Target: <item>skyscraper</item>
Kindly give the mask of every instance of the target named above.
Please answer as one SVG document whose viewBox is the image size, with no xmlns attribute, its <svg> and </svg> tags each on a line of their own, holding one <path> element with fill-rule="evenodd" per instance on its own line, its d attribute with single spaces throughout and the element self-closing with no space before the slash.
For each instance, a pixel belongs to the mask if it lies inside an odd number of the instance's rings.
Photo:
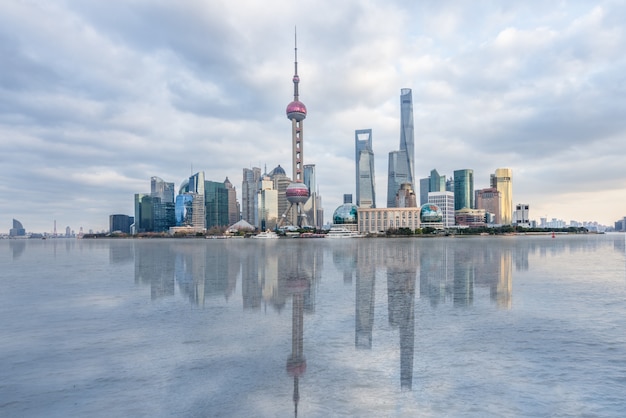
<svg viewBox="0 0 626 418">
<path fill-rule="evenodd" d="M 408 180 L 408 160 L 406 151 L 393 151 L 389 153 L 388 172 L 387 208 L 395 207 L 396 195 L 402 184 L 412 182 Z"/>
<path fill-rule="evenodd" d="M 491 187 L 491 188 L 482 189 L 475 191 L 475 204 L 477 209 L 484 209 L 488 213 L 494 215 L 493 223 L 497 224 L 501 224 L 501 210 L 500 206 L 501 202 L 501 193 L 495 188 Z"/>
<path fill-rule="evenodd" d="M 255 221 L 257 210 L 255 206 L 255 201 L 257 193 L 259 189 L 259 182 L 261 178 L 261 168 L 255 167 L 251 169 L 245 168 L 243 170 L 242 193 L 241 214 L 242 219 L 255 226 Z"/>
<path fill-rule="evenodd" d="M 227 176 L 224 182 L 228 195 L 228 224 L 229 226 L 234 224 L 240 220 L 240 208 L 239 203 L 236 196 L 236 189 L 229 180 Z"/>
<path fill-rule="evenodd" d="M 412 90 L 404 87 L 401 91 L 401 122 L 400 147 L 398 151 L 393 151 L 389 153 L 388 179 L 387 202 L 387 207 L 394 207 L 396 194 L 403 183 L 411 183 L 412 190 L 414 187 L 414 126 L 412 96 Z"/>
<path fill-rule="evenodd" d="M 512 180 L 512 170 L 509 168 L 497 168 L 494 175 L 493 173 L 490 179 L 492 187 L 496 189 L 500 192 L 500 220 L 503 225 L 510 225 L 512 222 L 513 209 Z"/>
<path fill-rule="evenodd" d="M 296 37 L 294 52 L 294 75 L 292 80 L 294 85 L 294 97 L 293 101 L 289 103 L 286 109 L 286 114 L 292 123 L 292 164 L 293 174 L 292 183 L 287 187 L 286 196 L 290 204 L 288 211 L 295 207 L 295 211 L 297 214 L 297 222 L 298 226 L 307 226 L 306 215 L 303 210 L 303 205 L 309 198 L 309 189 L 303 182 L 303 122 L 306 117 L 307 111 L 306 107 L 299 99 L 299 90 L 298 88 L 300 80 L 297 71 L 297 39 Z M 285 212 L 281 222 L 286 218 L 287 213 Z"/>
<path fill-rule="evenodd" d="M 310 197 L 303 206 L 303 209 L 306 215 L 309 226 L 322 227 L 318 220 L 319 205 L 319 196 L 317 188 L 316 172 L 316 168 L 315 164 L 305 164 L 303 173 L 304 183 L 308 188 Z"/>
<path fill-rule="evenodd" d="M 356 173 L 356 206 L 364 208 L 375 208 L 375 188 L 374 165 L 374 156 L 372 146 L 372 129 L 355 130 L 355 151 Z"/>
<path fill-rule="evenodd" d="M 470 169 L 454 170 L 454 185 L 455 211 L 465 208 L 474 208 L 474 189 L 473 170 Z"/>
<path fill-rule="evenodd" d="M 400 150 L 406 151 L 407 164 L 408 168 L 408 183 L 409 181 L 414 189 L 414 124 L 413 113 L 412 90 L 408 88 L 403 88 L 401 91 L 401 125 Z"/>
<path fill-rule="evenodd" d="M 173 183 L 166 182 L 159 177 L 153 176 L 151 179 L 151 197 L 159 197 L 163 203 L 174 202 L 175 188 Z"/>
</svg>

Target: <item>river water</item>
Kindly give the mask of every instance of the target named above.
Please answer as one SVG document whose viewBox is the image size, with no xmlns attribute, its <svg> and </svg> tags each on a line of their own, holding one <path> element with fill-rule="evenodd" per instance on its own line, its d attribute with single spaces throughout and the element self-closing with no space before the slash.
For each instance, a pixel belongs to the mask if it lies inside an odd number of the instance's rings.
<svg viewBox="0 0 626 418">
<path fill-rule="evenodd" d="M 239 240 L 164 239 L 124 240 L 0 240 L 0 416 L 31 417 L 110 416 L 329 417 L 341 416 L 524 417 L 557 416 L 622 417 L 626 415 L 626 255 L 624 234 L 605 235 L 325 240 L 321 239 Z"/>
</svg>

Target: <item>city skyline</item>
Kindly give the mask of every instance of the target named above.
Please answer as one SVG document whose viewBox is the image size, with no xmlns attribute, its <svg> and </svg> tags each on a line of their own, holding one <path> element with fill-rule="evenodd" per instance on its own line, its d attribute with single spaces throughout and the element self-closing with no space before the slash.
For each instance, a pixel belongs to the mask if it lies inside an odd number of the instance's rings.
<svg viewBox="0 0 626 418">
<path fill-rule="evenodd" d="M 407 4 L 400 2 L 282 4 L 277 2 L 257 4 L 139 3 L 111 2 L 104 4 L 7 2 L 0 5 L 0 47 L 5 58 L 0 74 L 0 156 L 0 221 L 8 232 L 14 217 L 30 232 L 51 232 L 55 220 L 59 229 L 107 230 L 109 214 L 133 214 L 133 194 L 149 190 L 149 179 L 154 175 L 176 184 L 200 169 L 217 182 L 229 177 L 241 200 L 243 168 L 283 165 L 288 172 L 291 152 L 283 111 L 291 89 L 284 76 L 294 67 L 289 47 L 296 21 L 304 66 L 299 72 L 307 86 L 307 163 L 317 165 L 317 183 L 328 220 L 345 193 L 355 193 L 353 136 L 356 129 L 373 129 L 377 196 L 386 196 L 388 152 L 398 149 L 400 118 L 399 88 L 412 88 L 415 137 L 414 186 L 434 168 L 449 178 L 456 169 L 473 168 L 475 189 L 489 188 L 489 177 L 497 167 L 510 167 L 514 174 L 513 204 L 530 204 L 530 219 L 552 218 L 612 224 L 626 215 L 626 176 L 621 161 L 626 151 L 623 93 L 626 37 L 622 29 L 626 6 L 610 2 L 545 4 L 541 2 L 507 5 L 492 1 L 475 4 Z"/>
</svg>

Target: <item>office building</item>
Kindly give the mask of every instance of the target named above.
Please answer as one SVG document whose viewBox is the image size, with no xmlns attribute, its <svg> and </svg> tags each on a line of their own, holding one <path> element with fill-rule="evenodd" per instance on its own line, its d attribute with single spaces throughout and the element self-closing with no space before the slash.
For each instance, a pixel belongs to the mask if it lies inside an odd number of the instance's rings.
<svg viewBox="0 0 626 418">
<path fill-rule="evenodd" d="M 304 179 L 304 184 L 308 187 L 309 193 L 309 199 L 303 204 L 302 208 L 306 216 L 308 225 L 313 226 L 320 229 L 322 225 L 319 220 L 319 216 L 321 201 L 318 190 L 316 176 L 316 168 L 315 164 L 305 164 L 303 173 Z"/>
<path fill-rule="evenodd" d="M 455 211 L 466 208 L 470 209 L 474 208 L 474 187 L 473 170 L 470 169 L 454 170 L 454 185 L 455 207 Z"/>
<path fill-rule="evenodd" d="M 498 168 L 491 176 L 491 187 L 497 189 L 500 193 L 500 216 L 501 224 L 506 225 L 512 224 L 513 207 L 512 180 L 512 169 L 508 168 Z"/>
<path fill-rule="evenodd" d="M 252 225 L 256 225 L 257 207 L 255 206 L 255 202 L 259 188 L 259 182 L 261 178 L 261 169 L 256 167 L 252 168 L 253 169 L 243 168 L 243 174 L 241 204 L 241 218 Z"/>
<path fill-rule="evenodd" d="M 529 210 L 529 204 L 516 204 L 515 211 L 513 215 L 513 224 L 516 226 L 526 227 L 530 227 Z"/>
<path fill-rule="evenodd" d="M 263 231 L 270 229 L 271 230 L 275 229 L 278 223 L 280 214 L 278 208 L 278 191 L 274 189 L 274 183 L 268 175 L 264 175 L 261 179 L 261 185 L 258 194 L 258 216 L 259 223 L 258 227 Z"/>
<path fill-rule="evenodd" d="M 371 208 L 375 208 L 375 188 L 374 165 L 374 155 L 372 147 L 372 129 L 355 130 L 355 151 L 356 173 L 356 204 L 358 207 Z"/>
<path fill-rule="evenodd" d="M 456 225 L 462 226 L 473 227 L 482 227 L 486 226 L 485 215 L 485 210 L 481 209 L 474 209 L 466 207 L 455 211 L 455 221 Z"/>
<path fill-rule="evenodd" d="M 21 222 L 15 219 L 14 218 L 12 223 L 13 227 L 9 230 L 9 236 L 12 237 L 21 237 L 26 236 L 26 232 Z"/>
<path fill-rule="evenodd" d="M 236 189 L 229 180 L 228 177 L 225 178 L 224 185 L 227 191 L 228 199 L 227 197 L 228 211 L 228 224 L 229 226 L 234 224 L 240 220 L 240 207 L 236 194 Z"/>
<path fill-rule="evenodd" d="M 394 207 L 398 208 L 413 207 L 417 207 L 417 203 L 415 194 L 412 188 L 411 183 L 403 183 L 400 188 L 400 189 L 397 193 L 396 197 L 396 201 Z"/>
<path fill-rule="evenodd" d="M 444 228 L 449 228 L 455 225 L 454 192 L 442 191 L 437 192 L 428 192 L 428 203 L 433 204 L 440 208 L 442 212 L 442 222 Z"/>
<path fill-rule="evenodd" d="M 430 179 L 431 178 L 427 177 L 426 178 L 422 178 L 419 180 L 420 190 L 420 206 L 424 204 L 428 203 L 428 194 L 430 191 Z"/>
<path fill-rule="evenodd" d="M 208 229 L 215 227 L 222 227 L 229 226 L 229 194 L 225 182 L 205 181 L 204 192 L 205 190 L 205 215 L 206 219 L 205 226 Z"/>
<path fill-rule="evenodd" d="M 491 188 L 480 189 L 475 191 L 475 203 L 477 209 L 484 209 L 487 214 L 493 214 L 493 224 L 501 224 L 501 211 L 500 207 L 501 201 L 501 193 L 495 188 L 491 187 Z"/>
<path fill-rule="evenodd" d="M 160 198 L 161 202 L 169 202 L 174 203 L 175 190 L 175 186 L 173 182 L 166 182 L 162 179 L 158 177 L 154 176 L 151 179 L 151 196 Z"/>
<path fill-rule="evenodd" d="M 397 192 L 400 190 L 402 184 L 407 183 L 411 183 L 408 172 L 409 170 L 407 155 L 406 151 L 393 151 L 389 153 L 388 170 L 387 207 L 391 208 L 395 206 Z"/>
</svg>

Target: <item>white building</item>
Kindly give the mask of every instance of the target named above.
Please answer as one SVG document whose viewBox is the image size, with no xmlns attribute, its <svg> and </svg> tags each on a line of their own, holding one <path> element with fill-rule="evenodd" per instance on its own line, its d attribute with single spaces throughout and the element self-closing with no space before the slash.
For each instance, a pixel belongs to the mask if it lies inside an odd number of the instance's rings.
<svg viewBox="0 0 626 418">
<path fill-rule="evenodd" d="M 438 192 L 428 192 L 428 203 L 433 204 L 437 206 L 441 209 L 443 216 L 443 228 L 449 228 L 455 225 L 454 192 L 443 191 Z"/>
</svg>

